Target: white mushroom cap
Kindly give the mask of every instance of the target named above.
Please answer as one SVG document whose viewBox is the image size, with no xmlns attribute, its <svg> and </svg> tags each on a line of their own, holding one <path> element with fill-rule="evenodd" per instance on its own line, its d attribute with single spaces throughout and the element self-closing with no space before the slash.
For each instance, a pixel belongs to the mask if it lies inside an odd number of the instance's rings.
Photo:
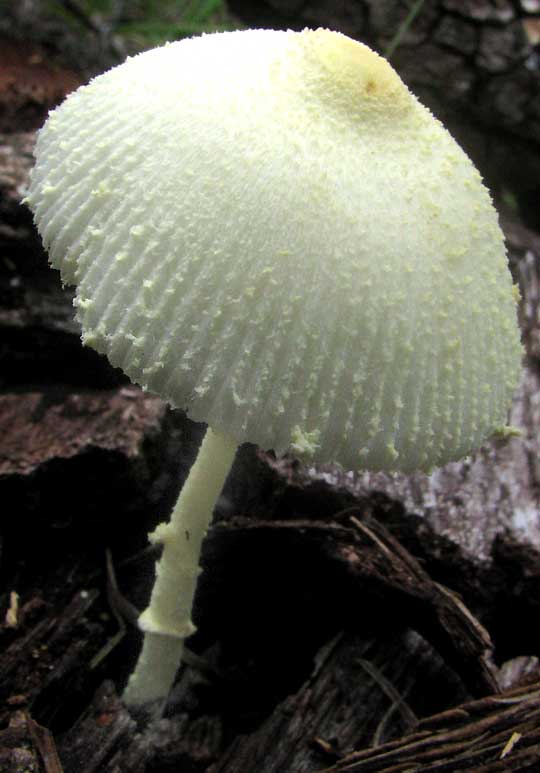
<svg viewBox="0 0 540 773">
<path fill-rule="evenodd" d="M 415 99 L 387 62 L 363 45 L 328 30 L 289 32 L 256 30 L 208 35 L 175 43 L 138 55 L 79 89 L 53 112 L 39 136 L 28 201 L 52 262 L 67 283 L 77 284 L 77 312 L 85 342 L 102 352 L 130 378 L 235 439 L 275 448 L 311 451 L 315 460 L 336 460 L 348 468 L 403 469 L 428 468 L 465 455 L 504 424 L 521 359 L 515 298 L 496 212 L 474 166 L 439 122 Z"/>
</svg>

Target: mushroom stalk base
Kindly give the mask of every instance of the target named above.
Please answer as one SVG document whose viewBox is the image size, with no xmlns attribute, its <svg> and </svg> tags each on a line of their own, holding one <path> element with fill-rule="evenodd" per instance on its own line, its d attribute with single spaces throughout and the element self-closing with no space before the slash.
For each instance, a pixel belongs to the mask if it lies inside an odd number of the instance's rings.
<svg viewBox="0 0 540 773">
<path fill-rule="evenodd" d="M 149 537 L 151 542 L 163 544 L 162 556 L 156 566 L 156 578 L 149 605 L 139 618 L 139 626 L 144 632 L 143 646 L 135 669 L 128 682 L 123 698 L 127 705 L 140 705 L 167 697 L 182 659 L 184 640 L 196 630 L 191 620 L 191 614 L 198 576 L 201 546 L 212 517 L 215 505 L 234 460 L 238 444 L 232 439 L 208 429 L 198 454 L 173 510 L 169 523 L 160 524 Z"/>
</svg>

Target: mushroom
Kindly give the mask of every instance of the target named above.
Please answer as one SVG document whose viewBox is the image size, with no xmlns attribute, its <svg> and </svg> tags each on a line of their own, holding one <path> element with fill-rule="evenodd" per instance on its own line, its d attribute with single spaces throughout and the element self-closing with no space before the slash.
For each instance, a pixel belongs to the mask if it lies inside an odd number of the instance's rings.
<svg viewBox="0 0 540 773">
<path fill-rule="evenodd" d="M 52 265 L 60 270 L 64 282 L 77 285 L 75 305 L 84 343 L 103 353 L 130 378 L 210 426 L 169 523 L 158 526 L 149 540 L 164 545 L 149 606 L 139 618 L 144 637 L 142 653 L 123 697 L 133 705 L 166 698 L 181 660 L 184 640 L 195 630 L 191 620 L 201 544 L 238 445 L 245 441 L 309 456 L 314 462 L 332 460 L 349 469 L 423 471 L 466 455 L 503 426 L 520 369 L 521 349 L 516 319 L 516 300 L 496 213 L 477 170 L 444 128 L 409 91 L 389 64 L 367 47 L 331 30 L 301 32 L 254 30 L 205 35 L 150 50 L 95 78 L 52 112 L 36 143 L 36 161 L 27 198 Z"/>
</svg>

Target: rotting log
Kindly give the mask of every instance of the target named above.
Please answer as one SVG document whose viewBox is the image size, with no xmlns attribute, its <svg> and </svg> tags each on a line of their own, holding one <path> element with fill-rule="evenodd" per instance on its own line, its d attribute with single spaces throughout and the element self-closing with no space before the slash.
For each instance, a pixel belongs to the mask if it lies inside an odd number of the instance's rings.
<svg viewBox="0 0 540 773">
<path fill-rule="evenodd" d="M 503 219 L 515 275 L 523 292 L 521 317 L 528 364 L 511 416 L 523 436 L 489 444 L 472 459 L 429 476 L 348 475 L 332 467 L 306 469 L 290 458 L 278 460 L 247 445 L 242 449 L 217 511 L 217 522 L 207 541 L 202 563 L 213 568 L 202 575 L 196 614 L 199 630 L 191 646 L 206 658 L 206 671 L 183 670 L 164 719 L 144 725 L 128 714 L 118 697 L 139 640 L 108 599 L 104 553 L 110 547 L 121 593 L 137 606 L 143 605 L 154 558 L 144 552 L 145 536 L 173 500 L 200 441 L 201 429 L 128 385 L 103 360 L 81 347 L 72 319 L 71 299 L 49 267 L 33 232 L 29 213 L 18 206 L 31 162 L 32 133 L 14 133 L 0 141 L 0 363 L 2 368 L 0 425 L 4 444 L 0 481 L 2 512 L 0 571 L 3 626 L 0 632 L 1 720 L 0 771 L 34 770 L 49 773 L 101 773 L 181 770 L 220 773 L 334 770 L 401 770 L 395 756 L 424 770 L 528 770 L 538 766 L 538 685 L 507 692 L 515 682 L 538 677 L 538 661 L 528 656 L 524 675 L 513 658 L 539 654 L 540 636 L 535 625 L 540 609 L 539 441 L 540 239 L 508 213 Z"/>
<path fill-rule="evenodd" d="M 380 773 L 394 773 L 410 770 L 413 765 L 415 770 L 473 770 L 477 773 L 486 773 L 537 770 L 540 757 L 540 681 L 502 694 L 463 704 L 455 708 L 419 721 L 413 731 L 392 742 L 348 755 L 334 765 L 326 769 L 324 773 L 336 773 L 340 771 Z"/>
</svg>

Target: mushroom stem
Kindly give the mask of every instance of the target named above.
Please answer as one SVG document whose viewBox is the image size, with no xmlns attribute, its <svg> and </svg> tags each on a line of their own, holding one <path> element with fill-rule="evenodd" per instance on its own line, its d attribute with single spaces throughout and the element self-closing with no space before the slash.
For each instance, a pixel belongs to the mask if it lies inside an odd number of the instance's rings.
<svg viewBox="0 0 540 773">
<path fill-rule="evenodd" d="M 180 493 L 169 522 L 160 524 L 149 537 L 151 542 L 164 544 L 162 555 L 156 566 L 156 577 L 149 605 L 139 618 L 139 626 L 144 632 L 143 647 L 134 671 L 129 680 L 123 697 L 127 705 L 141 705 L 157 699 L 165 699 L 171 688 L 182 658 L 184 640 L 196 630 L 191 620 L 191 614 L 199 570 L 199 564 L 202 542 L 212 518 L 214 508 L 235 457 L 237 442 L 208 428 L 196 460 Z"/>
</svg>

